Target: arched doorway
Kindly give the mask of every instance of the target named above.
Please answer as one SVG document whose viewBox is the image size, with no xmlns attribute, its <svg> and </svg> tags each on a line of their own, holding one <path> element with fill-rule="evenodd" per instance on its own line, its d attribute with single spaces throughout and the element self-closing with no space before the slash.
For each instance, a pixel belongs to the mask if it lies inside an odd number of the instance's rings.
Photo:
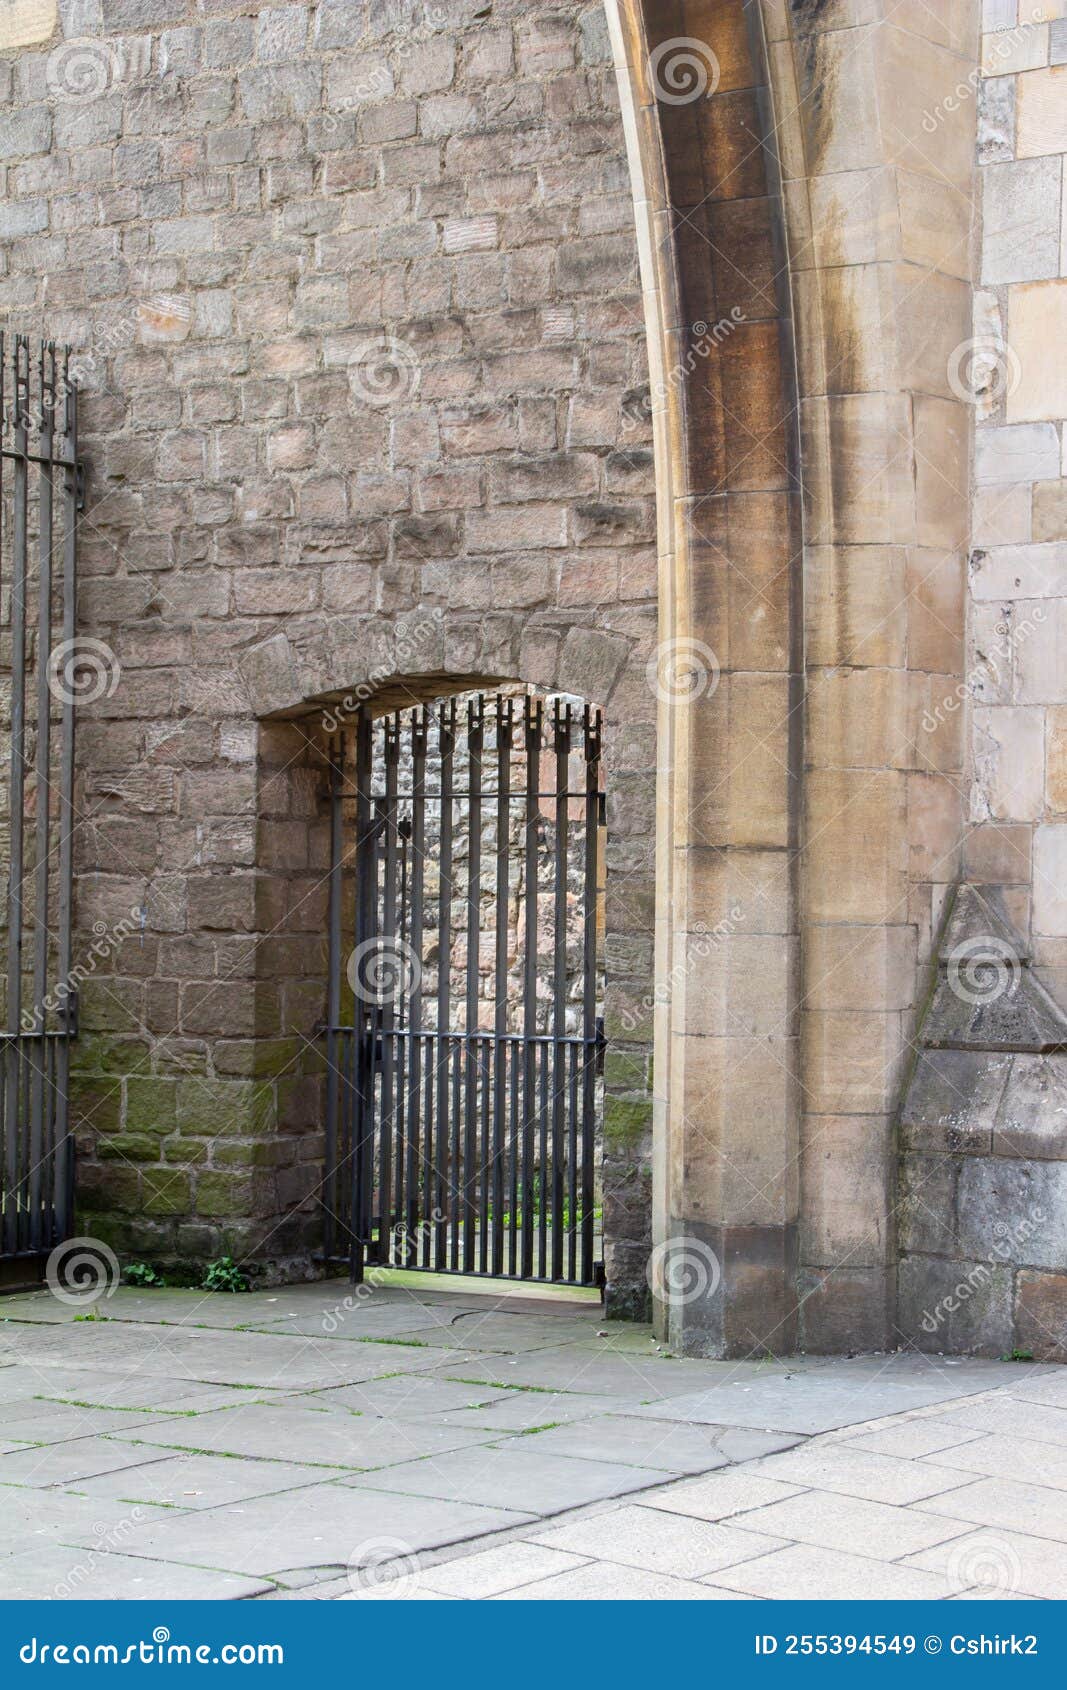
<svg viewBox="0 0 1067 1690">
<path fill-rule="evenodd" d="M 603 1283 L 601 1161 L 605 803 L 600 710 L 577 697 L 516 686 L 391 707 L 389 701 L 361 705 L 330 742 L 329 978 L 326 1031 L 326 1254 L 348 1260 L 356 1280 L 368 1265 L 590 1286 Z"/>
</svg>

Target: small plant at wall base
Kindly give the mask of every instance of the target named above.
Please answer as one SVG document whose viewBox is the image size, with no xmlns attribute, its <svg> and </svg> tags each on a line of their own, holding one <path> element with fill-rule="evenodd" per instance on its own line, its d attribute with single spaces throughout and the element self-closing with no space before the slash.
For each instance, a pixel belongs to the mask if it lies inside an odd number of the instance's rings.
<svg viewBox="0 0 1067 1690">
<path fill-rule="evenodd" d="M 202 1289 L 217 1292 L 237 1293 L 250 1291 L 251 1287 L 248 1277 L 239 1269 L 230 1256 L 224 1256 L 209 1264 L 206 1269 L 202 1283 Z"/>
<path fill-rule="evenodd" d="M 125 1284 L 132 1287 L 145 1288 L 163 1288 L 166 1282 L 162 1275 L 149 1264 L 141 1262 L 127 1263 L 123 1270 L 123 1279 Z"/>
</svg>

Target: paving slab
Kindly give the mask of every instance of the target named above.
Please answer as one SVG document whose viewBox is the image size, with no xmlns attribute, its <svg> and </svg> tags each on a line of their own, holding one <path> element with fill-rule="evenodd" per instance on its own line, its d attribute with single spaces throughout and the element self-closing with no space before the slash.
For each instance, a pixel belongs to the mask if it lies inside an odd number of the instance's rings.
<svg viewBox="0 0 1067 1690">
<path fill-rule="evenodd" d="M 129 1444 L 125 1451 L 138 1465 L 123 1466 L 78 1483 L 79 1492 L 89 1496 L 106 1496 L 113 1500 L 140 1501 L 187 1510 L 213 1508 L 259 1496 L 323 1483 L 323 1468 L 280 1460 L 260 1460 L 196 1453 L 177 1454 Z"/>
<path fill-rule="evenodd" d="M 177 1564 L 140 1559 L 118 1552 L 95 1552 L 55 1545 L 0 1560 L 0 1599 L 137 1600 L 235 1600 L 257 1596 L 272 1589 L 270 1582 L 261 1578 L 221 1573 Z"/>
<path fill-rule="evenodd" d="M 593 1563 L 570 1572 L 560 1573 L 501 1593 L 495 1600 L 597 1601 L 610 1600 L 684 1601 L 737 1599 L 737 1593 L 707 1584 L 629 1567 L 605 1563 Z"/>
<path fill-rule="evenodd" d="M 716 1429 L 669 1422 L 654 1426 L 643 1420 L 623 1415 L 601 1416 L 595 1419 L 573 1422 L 529 1435 L 526 1441 L 532 1452 L 548 1451 L 566 1455 L 654 1467 L 677 1473 L 699 1473 L 727 1464 L 729 1458 L 719 1447 Z M 766 1438 L 765 1443 L 775 1448 L 774 1438 Z"/>
<path fill-rule="evenodd" d="M 413 1330 L 411 1335 L 437 1345 L 450 1341 L 458 1347 L 477 1351 L 528 1354 L 539 1349 L 549 1349 L 585 1340 L 592 1342 L 598 1354 L 608 1348 L 606 1341 L 597 1339 L 596 1318 L 576 1318 L 557 1313 L 538 1315 L 508 1313 L 492 1309 L 488 1311 L 469 1310 L 456 1315 L 447 1328 L 428 1326 L 421 1330 Z"/>
<path fill-rule="evenodd" d="M 1067 1505 L 1062 1491 L 1035 1484 L 1006 1479 L 984 1478 L 970 1482 L 962 1488 L 928 1499 L 924 1504 L 925 1510 L 952 1519 L 992 1527 L 1014 1528 L 1025 1524 L 1027 1535 L 1067 1544 Z"/>
<path fill-rule="evenodd" d="M 159 1375 L 38 1365 L 15 1369 L 23 1379 L 27 1394 L 44 1402 L 72 1403 L 76 1406 L 106 1409 L 171 1409 L 182 1412 L 240 1404 L 253 1396 L 270 1396 L 268 1387 L 239 1388 Z"/>
<path fill-rule="evenodd" d="M 402 1545 L 405 1554 L 478 1538 L 502 1528 L 528 1523 L 526 1513 L 403 1495 L 363 1492 L 341 1484 L 322 1484 L 240 1503 L 172 1515 L 138 1525 L 123 1538 L 123 1553 L 154 1559 L 267 1577 L 303 1568 L 340 1569 L 378 1560 L 383 1540 Z M 105 1507 L 103 1499 L 81 1499 L 90 1506 Z"/>
<path fill-rule="evenodd" d="M 115 1443 L 102 1436 L 83 1438 L 62 1443 L 25 1446 L 22 1450 L 0 1456 L 0 1485 L 45 1488 L 78 1484 L 79 1489 L 85 1488 L 81 1482 L 98 1475 L 160 1459 L 161 1454 L 149 1449 L 139 1450 L 133 1444 Z"/>
<path fill-rule="evenodd" d="M 170 1327 L 141 1328 L 133 1324 L 96 1323 L 68 1328 L 23 1327 L 13 1359 L 35 1361 L 52 1355 L 68 1367 L 80 1363 L 133 1375 L 172 1377 L 235 1386 L 249 1385 L 293 1391 L 354 1382 L 404 1371 L 427 1371 L 456 1363 L 453 1352 L 367 1341 L 341 1344 L 301 1335 L 248 1332 L 238 1333 Z"/>
<path fill-rule="evenodd" d="M 692 1393 L 703 1385 L 733 1374 L 733 1364 L 607 1355 L 570 1345 L 541 1349 L 528 1356 L 503 1354 L 490 1357 L 475 1357 L 460 1368 L 453 1360 L 442 1369 L 452 1377 L 515 1386 L 533 1386 L 541 1389 L 609 1395 L 636 1403 L 651 1402 Z"/>
<path fill-rule="evenodd" d="M 416 1576 L 420 1587 L 446 1595 L 471 1599 L 485 1598 L 498 1595 L 534 1580 L 573 1570 L 587 1564 L 579 1556 L 520 1540 L 513 1540 L 494 1548 L 422 1569 Z"/>
<path fill-rule="evenodd" d="M 137 1443 L 269 1459 L 284 1454 L 301 1462 L 322 1467 L 368 1469 L 488 1442 L 493 1434 L 475 1427 L 466 1432 L 425 1418 L 403 1423 L 354 1414 L 347 1415 L 309 1408 L 284 1408 L 252 1403 L 243 1408 L 223 1410 L 139 1428 L 127 1435 Z"/>
<path fill-rule="evenodd" d="M 663 1482 L 666 1470 L 531 1451 L 526 1447 L 530 1439 L 510 1439 L 507 1444 L 460 1450 L 428 1460 L 410 1461 L 345 1481 L 356 1488 L 469 1501 L 493 1507 L 510 1507 L 541 1516 L 617 1496 Z"/>
<path fill-rule="evenodd" d="M 125 1550 L 129 1539 L 140 1524 L 155 1514 L 166 1518 L 166 1511 L 146 1507 L 137 1512 L 128 1505 L 107 1499 L 84 1496 L 71 1490 L 13 1487 L 4 1492 L 3 1523 L 5 1552 L 14 1555 L 55 1542 L 86 1544 L 92 1548 L 108 1547 Z"/>
<path fill-rule="evenodd" d="M 961 1376 L 910 1369 L 899 1372 L 884 1366 L 879 1372 L 855 1368 L 851 1362 L 846 1362 L 830 1373 L 797 1373 L 788 1377 L 769 1376 L 753 1381 L 740 1379 L 691 1394 L 671 1394 L 669 1399 L 640 1409 L 644 1417 L 732 1425 L 740 1425 L 811 1434 L 868 1421 L 880 1416 L 956 1399 Z"/>
<path fill-rule="evenodd" d="M 1024 1400 L 1008 1393 L 998 1394 L 946 1406 L 942 1411 L 944 1417 L 959 1425 L 980 1430 L 1014 1435 L 1023 1424 L 1024 1414 L 1027 1437 L 1067 1450 L 1067 1408 L 1027 1401 L 1025 1411 L 1022 1406 Z"/>
<path fill-rule="evenodd" d="M 5 1405 L 3 1416 L 4 1435 L 23 1442 L 54 1443 L 93 1436 L 112 1431 L 135 1431 L 142 1427 L 168 1425 L 191 1416 L 185 1414 L 179 1407 L 130 1410 L 86 1407 L 79 1404 L 44 1400 L 22 1400 Z"/>
<path fill-rule="evenodd" d="M 801 1487 L 758 1474 L 747 1468 L 720 1470 L 697 1479 L 652 1492 L 638 1499 L 638 1505 L 713 1521 L 741 1515 L 800 1493 Z"/>
<path fill-rule="evenodd" d="M 904 1505 L 956 1489 L 967 1482 L 961 1472 L 926 1461 L 912 1461 L 855 1448 L 836 1442 L 814 1440 L 802 1446 L 756 1463 L 754 1471 L 788 1482 L 877 1502 Z"/>
<path fill-rule="evenodd" d="M 716 1584 L 737 1594 L 773 1600 L 930 1600 L 947 1597 L 953 1592 L 945 1577 L 937 1571 L 922 1571 L 918 1565 L 906 1567 L 872 1560 L 859 1555 L 795 1544 L 763 1557 L 734 1566 L 714 1575 Z"/>
<path fill-rule="evenodd" d="M 434 1310 L 412 1302 L 395 1302 L 374 1306 L 358 1304 L 350 1309 L 342 1303 L 280 1315 L 257 1315 L 245 1321 L 246 1329 L 358 1341 L 372 1337 L 400 1336 L 409 1334 L 432 1346 L 447 1342 L 458 1314 L 452 1310 Z"/>
<path fill-rule="evenodd" d="M 1067 1368 L 1061 1367 L 1055 1371 L 1022 1375 L 1014 1379 L 1011 1387 L 1012 1395 L 1020 1401 L 1067 1407 Z"/>
<path fill-rule="evenodd" d="M 609 1395 L 513 1388 L 496 1391 L 492 1401 L 479 1407 L 445 1412 L 447 1423 L 460 1427 L 475 1425 L 500 1432 L 527 1432 L 535 1427 L 542 1428 L 562 1422 L 583 1419 L 612 1412 L 620 1407 L 619 1399 Z M 487 1387 L 467 1387 L 475 1391 Z"/>
<path fill-rule="evenodd" d="M 976 1585 L 994 1597 L 1017 1594 L 1049 1600 L 1067 1600 L 1067 1549 L 1062 1544 L 1000 1528 L 966 1532 L 954 1540 L 907 1557 L 907 1566 L 930 1570 L 943 1577 L 953 1594 Z"/>
<path fill-rule="evenodd" d="M 428 1415 L 438 1418 L 453 1412 L 458 1413 L 503 1403 L 512 1394 L 497 1387 L 462 1384 L 439 1376 L 409 1373 L 401 1376 L 378 1379 L 361 1384 L 330 1388 L 301 1398 L 287 1397 L 286 1404 L 339 1410 L 402 1420 L 423 1418 Z"/>
<path fill-rule="evenodd" d="M 943 1465 L 956 1468 L 963 1472 L 1007 1479 L 1036 1482 L 1062 1492 L 1067 1489 L 1067 1451 L 1057 1446 L 1025 1437 L 974 1432 L 968 1441 L 941 1452 L 938 1458 Z"/>
<path fill-rule="evenodd" d="M 746 1514 L 738 1526 L 815 1546 L 893 1561 L 963 1533 L 962 1523 L 942 1519 L 914 1508 L 901 1508 L 823 1491 L 808 1491 Z"/>
<path fill-rule="evenodd" d="M 576 1554 L 682 1578 L 695 1579 L 783 1546 L 783 1540 L 754 1531 L 742 1531 L 730 1526 L 627 1504 L 611 1511 L 529 1535 L 534 1542 Z"/>
<path fill-rule="evenodd" d="M 875 1429 L 861 1429 L 857 1434 L 841 1441 L 841 1448 L 857 1448 L 910 1460 L 939 1455 L 944 1452 L 958 1450 L 982 1436 L 979 1432 L 943 1420 L 917 1416 Z"/>
</svg>

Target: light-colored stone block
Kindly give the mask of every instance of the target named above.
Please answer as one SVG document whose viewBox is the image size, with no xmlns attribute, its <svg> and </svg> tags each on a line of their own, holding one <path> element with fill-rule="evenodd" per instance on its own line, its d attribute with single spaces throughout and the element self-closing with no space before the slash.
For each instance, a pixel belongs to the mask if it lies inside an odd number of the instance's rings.
<svg viewBox="0 0 1067 1690">
<path fill-rule="evenodd" d="M 1007 416 L 1010 423 L 1034 420 L 1057 420 L 1067 415 L 1067 286 L 1066 280 L 1011 286 L 1008 293 L 1008 343 L 1016 364 L 1007 395 Z"/>
<path fill-rule="evenodd" d="M 1047 64 L 1049 47 L 1048 25 L 1043 23 L 1025 22 L 1005 33 L 1001 32 L 983 36 L 981 54 L 981 68 L 984 76 L 999 77 L 1032 70 Z"/>
<path fill-rule="evenodd" d="M 1034 863 L 1033 908 L 1034 931 L 1043 935 L 1060 936 L 1067 934 L 1067 823 L 1044 823 L 1035 829 L 1033 856 Z"/>
<path fill-rule="evenodd" d="M 1067 702 L 1067 667 L 1062 660 L 1067 640 L 1067 602 L 1062 600 L 1044 601 L 1019 600 L 1014 607 L 1015 636 L 1013 641 L 1015 698 L 1017 702 L 1029 704 Z"/>
<path fill-rule="evenodd" d="M 972 542 L 977 547 L 1025 543 L 1031 539 L 1031 491 L 1029 483 L 1004 483 L 976 487 L 972 511 Z M 1043 535 L 1039 538 L 1050 538 L 1054 536 Z"/>
<path fill-rule="evenodd" d="M 971 576 L 973 596 L 978 600 L 1010 600 L 1014 598 L 1055 599 L 1067 594 L 1067 542 L 991 548 L 987 553 L 976 554 L 972 562 Z"/>
<path fill-rule="evenodd" d="M 974 710 L 976 779 L 989 816 L 995 820 L 1014 821 L 1035 821 L 1042 813 L 1044 794 L 1044 719 L 1042 710 L 1034 707 L 980 706 Z"/>
<path fill-rule="evenodd" d="M 1035 423 L 1001 427 L 991 427 L 978 430 L 975 437 L 975 477 L 978 482 L 1019 482 L 1054 478 L 1060 475 L 1060 444 L 1058 431 L 1051 423 Z"/>
<path fill-rule="evenodd" d="M 1067 65 L 1058 65 L 1043 69 L 1031 71 L 1019 78 L 1017 98 L 1017 152 L 1021 159 L 1063 154 L 1067 149 Z"/>
<path fill-rule="evenodd" d="M 1061 164 L 1059 158 L 1029 158 L 1018 161 L 991 164 L 982 171 L 982 281 L 991 284 L 1045 279 L 1059 274 Z"/>
</svg>

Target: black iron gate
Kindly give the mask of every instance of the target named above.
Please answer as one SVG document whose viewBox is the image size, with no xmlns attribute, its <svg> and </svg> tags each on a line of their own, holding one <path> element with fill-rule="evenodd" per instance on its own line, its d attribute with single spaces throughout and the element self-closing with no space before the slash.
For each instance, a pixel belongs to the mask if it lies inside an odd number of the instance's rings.
<svg viewBox="0 0 1067 1690">
<path fill-rule="evenodd" d="M 70 1231 L 73 1199 L 73 1159 L 68 1116 L 69 1049 L 75 1026 L 71 947 L 74 710 L 79 655 L 75 640 L 76 517 L 80 499 L 75 388 L 70 380 L 69 357 L 49 342 L 32 348 L 26 336 L 7 340 L 0 333 L 0 577 L 4 602 L 0 632 L 0 729 L 8 756 L 7 812 L 0 822 L 0 862 L 7 881 L 6 909 L 0 916 L 0 939 L 6 950 L 0 992 L 4 1001 L 0 1039 L 0 1264 L 47 1254 Z"/>
<path fill-rule="evenodd" d="M 517 695 L 471 696 L 375 717 L 365 708 L 331 749 L 330 973 L 327 1027 L 327 1159 L 325 1200 L 330 1254 L 348 1257 L 356 1280 L 367 1264 L 593 1285 L 601 1282 L 597 1120 L 602 1038 L 599 944 L 603 818 L 600 715 L 574 700 Z"/>
</svg>

